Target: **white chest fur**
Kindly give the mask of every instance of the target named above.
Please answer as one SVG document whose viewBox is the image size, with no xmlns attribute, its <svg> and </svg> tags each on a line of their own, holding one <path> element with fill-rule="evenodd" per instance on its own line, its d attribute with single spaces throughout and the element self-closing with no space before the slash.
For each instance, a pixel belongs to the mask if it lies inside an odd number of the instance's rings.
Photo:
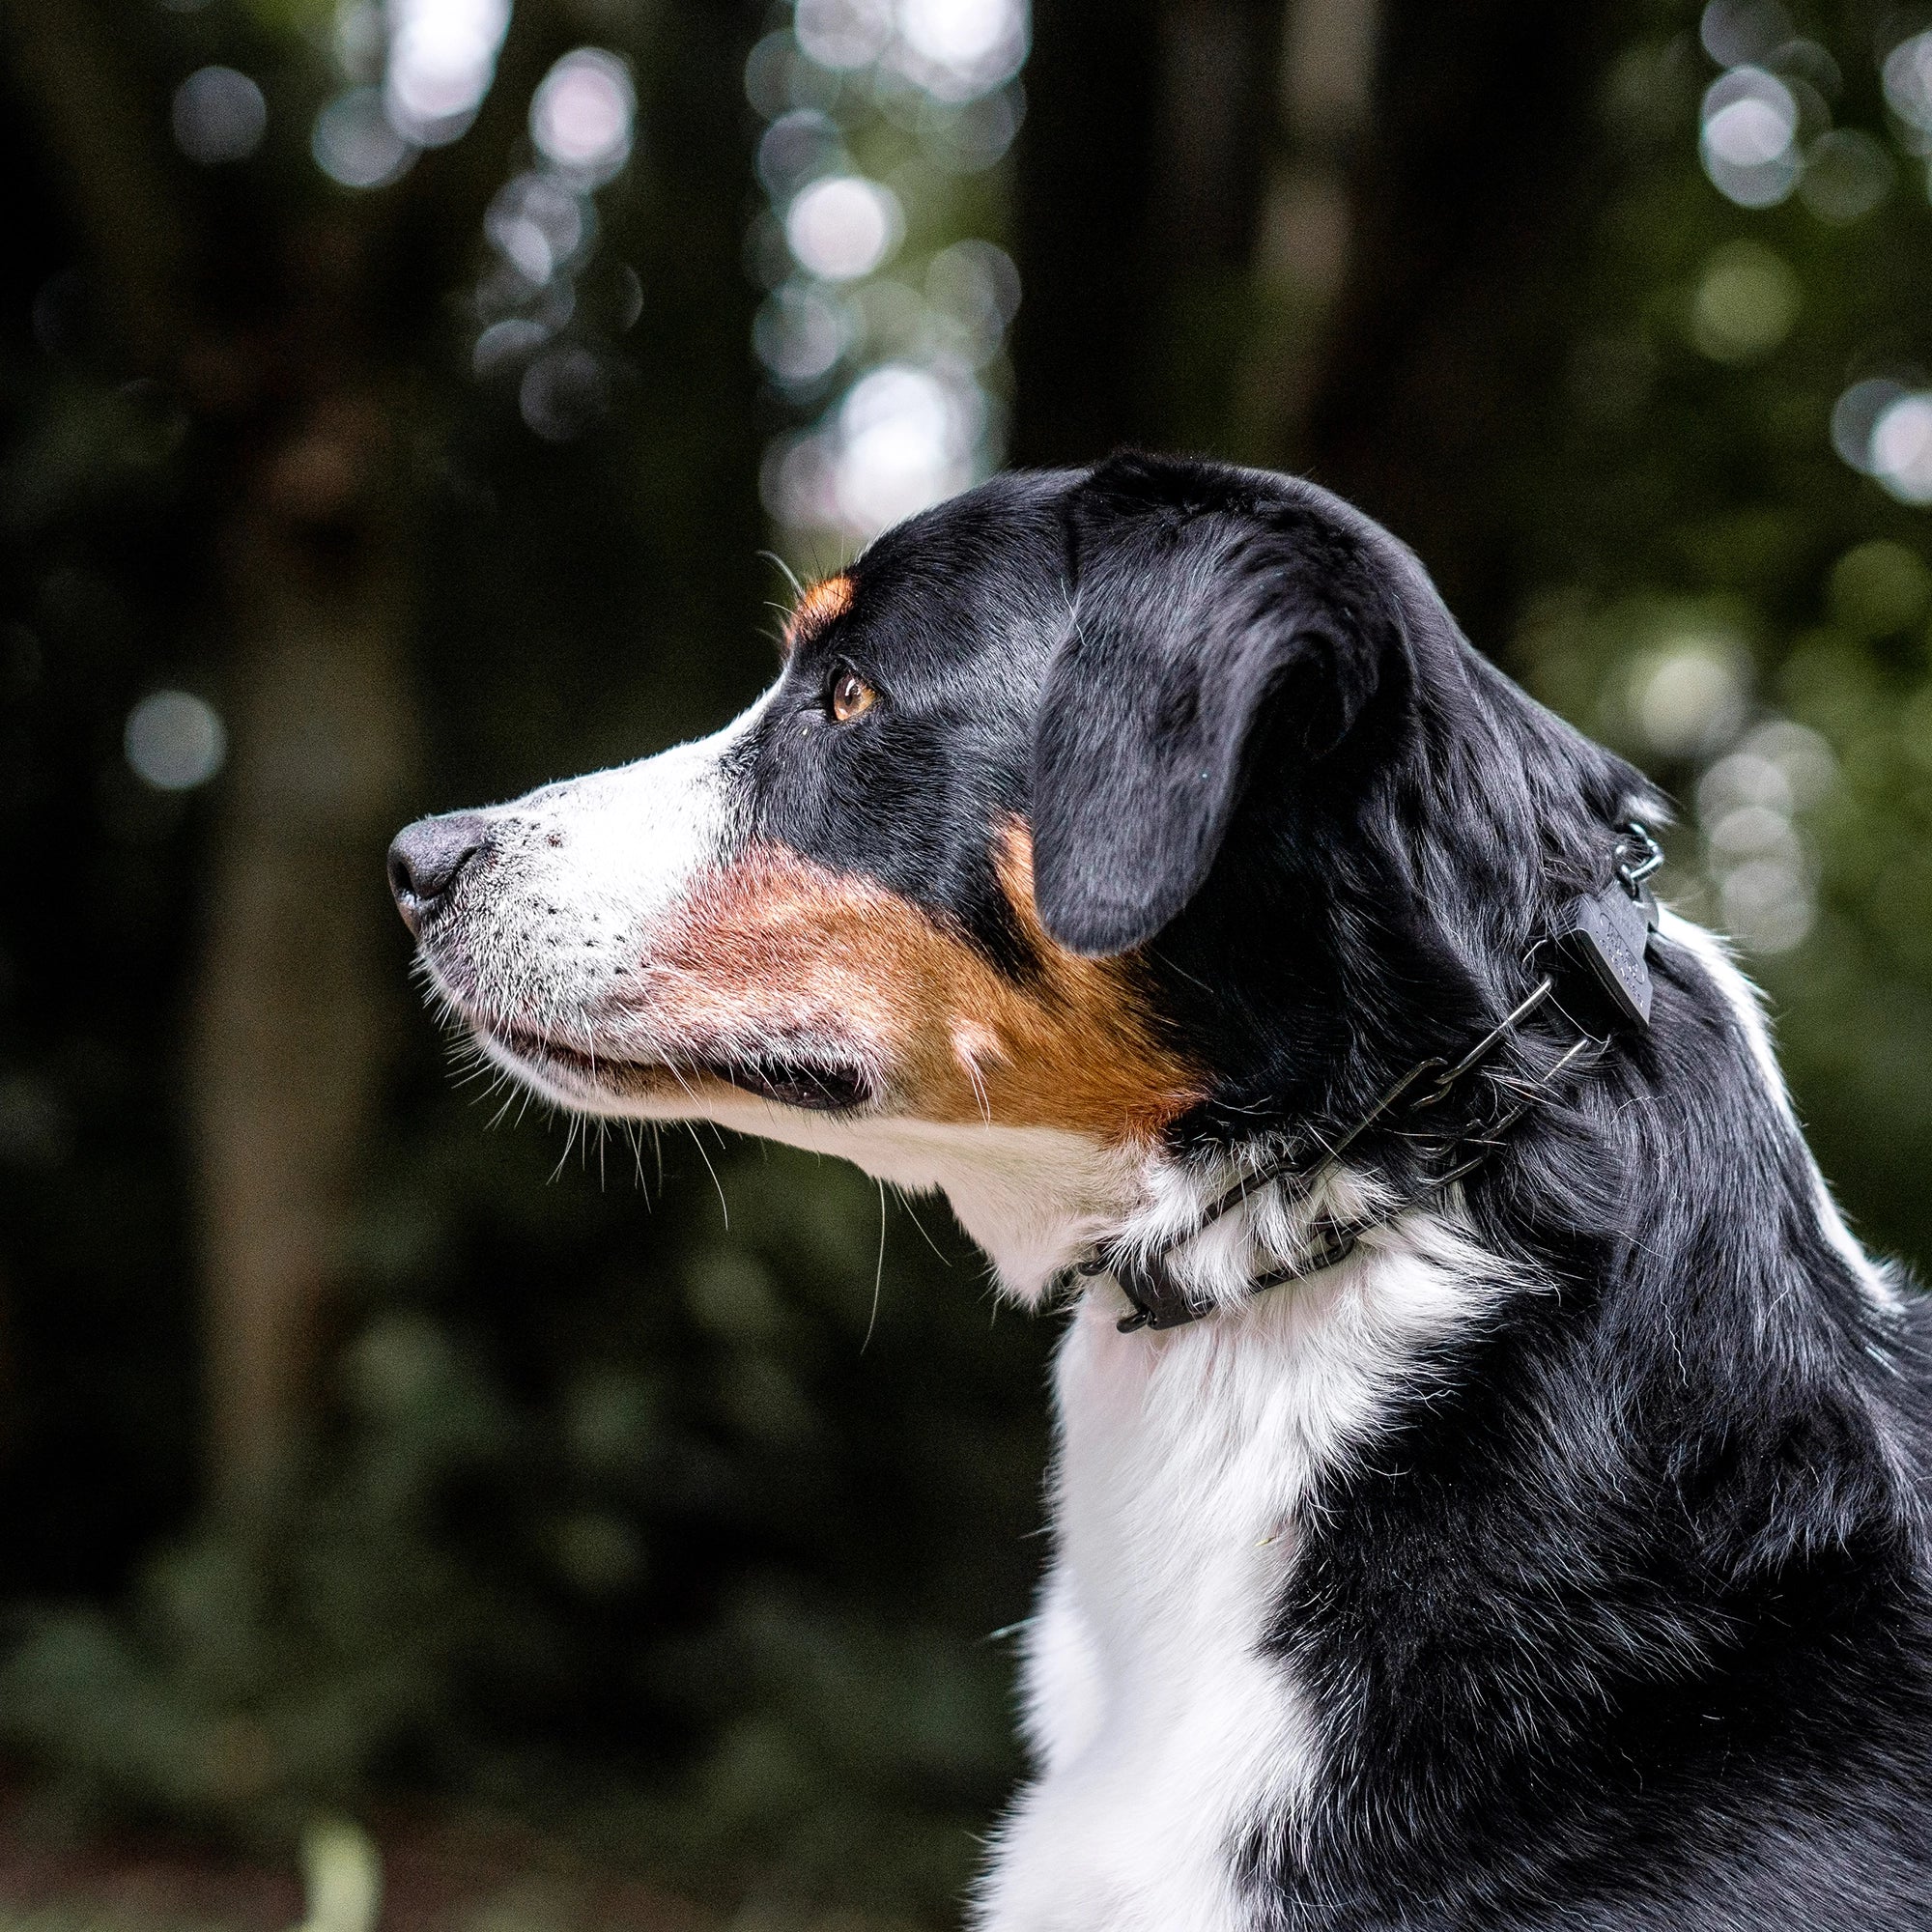
<svg viewBox="0 0 1932 1932">
<path fill-rule="evenodd" d="M 1416 1349 L 1478 1311 L 1495 1287 L 1495 1268 L 1435 1218 L 1416 1214 L 1332 1271 L 1167 1335 L 1119 1335 L 1109 1297 L 1091 1297 L 1075 1315 L 1060 1354 L 1057 1380 L 1061 1440 L 1055 1489 L 1056 1557 L 1027 1646 L 1027 1720 L 1040 1770 L 1001 1831 L 979 1906 L 982 1932 L 1235 1932 L 1249 1922 L 1233 1877 L 1239 1838 L 1263 1818 L 1290 1816 L 1321 1770 L 1316 1732 L 1291 1664 L 1264 1654 L 1264 1638 L 1296 1550 L 1300 1510 L 1316 1476 L 1368 1443 L 1397 1383 L 1413 1375 Z"/>
</svg>

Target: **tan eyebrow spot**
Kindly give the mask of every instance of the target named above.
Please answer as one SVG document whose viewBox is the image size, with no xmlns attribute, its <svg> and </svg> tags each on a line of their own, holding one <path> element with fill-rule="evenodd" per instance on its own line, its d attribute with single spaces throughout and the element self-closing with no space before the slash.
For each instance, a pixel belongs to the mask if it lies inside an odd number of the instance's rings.
<svg viewBox="0 0 1932 1932">
<path fill-rule="evenodd" d="M 849 574 L 841 572 L 815 582 L 802 593 L 785 624 L 781 637 L 781 649 L 787 658 L 802 644 L 850 609 L 855 587 Z"/>
</svg>

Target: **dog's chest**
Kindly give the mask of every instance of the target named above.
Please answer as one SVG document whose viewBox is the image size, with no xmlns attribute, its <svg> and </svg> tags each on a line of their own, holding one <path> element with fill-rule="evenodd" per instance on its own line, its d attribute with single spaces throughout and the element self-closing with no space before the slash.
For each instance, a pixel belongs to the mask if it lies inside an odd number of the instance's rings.
<svg viewBox="0 0 1932 1932">
<path fill-rule="evenodd" d="M 1084 1308 L 1064 1344 L 1057 1379 L 1063 1439 L 1055 1492 L 1057 1554 L 1029 1647 L 1027 1690 L 1031 1730 L 1042 1772 L 1005 1827 L 985 1893 L 987 1932 L 1234 1932 L 1252 1923 L 1256 1905 L 1236 1885 L 1237 1851 L 1254 1831 L 1287 1828 L 1322 1770 L 1317 1718 L 1290 1662 L 1268 1646 L 1315 1482 L 1373 1433 L 1419 1342 L 1455 1319 L 1459 1297 L 1434 1254 L 1369 1255 L 1320 1282 L 1164 1337 L 1118 1335 L 1105 1309 Z"/>
<path fill-rule="evenodd" d="M 1225 1932 L 1242 1922 L 1223 1847 L 1260 1801 L 1292 1802 L 1310 1765 L 1310 1734 L 1290 1670 L 1263 1654 L 1264 1632 L 1293 1550 L 1297 1485 L 1293 1463 L 1269 1454 L 1258 1430 L 1202 1407 L 1197 1365 L 1160 1360 L 1173 1347 L 1111 1334 L 1111 1321 L 1081 1321 L 1066 1344 L 1059 1375 L 1064 1435 L 1057 1492 L 1058 1561 L 1028 1647 L 1030 1721 L 1043 1772 L 1009 1819 L 989 1890 L 988 1928 L 1120 1928 L 1122 1932 Z"/>
<path fill-rule="evenodd" d="M 1145 1739 L 1171 1749 L 1225 1697 L 1226 1687 L 1263 1669 L 1265 1689 L 1278 1692 L 1288 1682 L 1276 1666 L 1260 1662 L 1260 1648 L 1294 1549 L 1298 1513 L 1315 1461 L 1291 1382 L 1258 1349 L 1233 1346 L 1235 1322 L 1160 1338 L 1118 1335 L 1108 1313 L 1086 1311 L 1067 1339 L 1058 1373 L 1062 1445 L 1055 1488 L 1057 1554 L 1097 1681 L 1094 1720 L 1109 1728 L 1115 1748 Z M 1056 1757 L 1070 1754 L 1071 1740 L 1051 1740 Z"/>
</svg>

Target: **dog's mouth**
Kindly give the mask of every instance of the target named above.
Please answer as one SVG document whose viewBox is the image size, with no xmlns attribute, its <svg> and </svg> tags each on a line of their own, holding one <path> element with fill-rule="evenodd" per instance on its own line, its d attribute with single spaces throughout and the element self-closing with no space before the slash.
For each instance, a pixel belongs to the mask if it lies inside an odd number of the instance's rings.
<svg viewBox="0 0 1932 1932">
<path fill-rule="evenodd" d="M 644 1097 L 692 1093 L 696 1082 L 710 1079 L 776 1103 L 814 1112 L 851 1112 L 877 1100 L 872 1077 L 861 1066 L 826 1055 L 735 1054 L 640 1060 L 611 1056 L 569 1044 L 526 1028 L 471 1021 L 476 1030 L 530 1070 L 607 1095 Z"/>
</svg>

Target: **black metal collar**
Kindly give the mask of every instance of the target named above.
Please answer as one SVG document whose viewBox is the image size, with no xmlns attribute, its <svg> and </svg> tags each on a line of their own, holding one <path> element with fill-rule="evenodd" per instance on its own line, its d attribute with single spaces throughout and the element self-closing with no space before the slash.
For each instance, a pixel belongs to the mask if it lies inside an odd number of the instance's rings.
<svg viewBox="0 0 1932 1932">
<path fill-rule="evenodd" d="M 1363 1138 L 1378 1128 L 1422 1143 L 1422 1179 L 1401 1194 L 1353 1218 L 1319 1215 L 1310 1223 L 1296 1253 L 1247 1282 L 1250 1296 L 1314 1274 L 1347 1259 L 1364 1234 L 1392 1222 L 1465 1179 L 1503 1150 L 1510 1135 L 1579 1063 L 1595 1064 L 1611 1042 L 1584 1029 L 1546 1068 L 1528 1078 L 1491 1074 L 1502 1105 L 1482 1124 L 1437 1128 L 1444 1104 L 1523 1024 L 1555 998 L 1559 980 L 1572 971 L 1583 973 L 1617 1022 L 1647 1027 L 1650 1006 L 1647 944 L 1657 923 L 1657 904 L 1645 882 L 1663 863 L 1662 850 L 1642 823 L 1622 825 L 1608 886 L 1567 902 L 1552 930 L 1529 956 L 1542 967 L 1537 982 L 1523 999 L 1453 1064 L 1438 1055 L 1417 1062 L 1315 1158 L 1290 1153 L 1262 1164 L 1207 1208 L 1193 1226 L 1149 1250 L 1111 1242 L 1074 1265 L 1076 1277 L 1112 1273 L 1134 1309 L 1117 1324 L 1122 1332 L 1169 1329 L 1201 1320 L 1218 1304 L 1192 1300 L 1169 1266 L 1175 1253 L 1261 1190 L 1285 1180 L 1294 1201 L 1310 1201 Z"/>
</svg>

